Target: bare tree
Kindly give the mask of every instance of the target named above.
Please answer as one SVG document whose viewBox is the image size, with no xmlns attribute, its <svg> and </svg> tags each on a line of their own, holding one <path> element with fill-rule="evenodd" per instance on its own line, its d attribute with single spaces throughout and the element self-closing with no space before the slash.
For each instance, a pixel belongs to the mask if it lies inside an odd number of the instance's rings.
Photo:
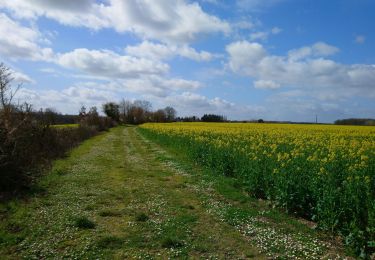
<svg viewBox="0 0 375 260">
<path fill-rule="evenodd" d="M 143 111 L 148 112 L 150 112 L 152 108 L 152 104 L 148 101 L 144 100 L 135 100 L 133 104 L 135 106 L 143 109 Z"/>
<path fill-rule="evenodd" d="M 164 110 L 166 114 L 166 119 L 168 122 L 172 122 L 175 121 L 176 116 L 177 112 L 176 111 L 173 107 L 167 106 Z"/>
<path fill-rule="evenodd" d="M 132 102 L 128 100 L 122 99 L 122 100 L 119 104 L 120 120 L 124 123 L 130 123 L 130 112 L 132 108 Z"/>
<path fill-rule="evenodd" d="M 153 114 L 153 120 L 151 121 L 156 122 L 165 122 L 167 121 L 167 117 L 166 112 L 164 109 L 160 109 L 156 111 Z"/>
<path fill-rule="evenodd" d="M 6 129 L 10 129 L 11 119 L 11 114 L 14 109 L 15 111 L 15 107 L 12 104 L 13 99 L 15 95 L 20 88 L 21 84 L 18 85 L 13 89 L 11 84 L 13 80 L 11 70 L 4 63 L 0 63 L 0 115 L 0 119 L 4 121 L 4 126 Z"/>
</svg>

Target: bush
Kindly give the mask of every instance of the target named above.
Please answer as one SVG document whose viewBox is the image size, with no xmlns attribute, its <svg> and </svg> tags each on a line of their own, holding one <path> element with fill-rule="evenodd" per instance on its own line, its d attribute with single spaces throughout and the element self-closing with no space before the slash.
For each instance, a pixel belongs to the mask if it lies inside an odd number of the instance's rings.
<svg viewBox="0 0 375 260">
<path fill-rule="evenodd" d="M 52 109 L 41 110 L 38 112 L 33 111 L 30 104 L 15 105 L 12 101 L 16 93 L 20 86 L 12 87 L 12 71 L 0 62 L 0 199 L 7 192 L 30 186 L 42 169 L 54 159 L 64 156 L 66 152 L 84 140 L 94 135 L 99 131 L 106 130 L 114 125 L 110 118 L 100 117 L 95 107 L 92 107 L 88 113 L 81 109 L 80 116 L 75 116 L 81 120 L 80 126 L 76 128 L 63 128 L 51 127 L 51 124 L 56 123 L 56 117 L 58 114 Z"/>
<path fill-rule="evenodd" d="M 140 213 L 138 214 L 137 214 L 135 218 L 136 220 L 137 221 L 141 222 L 145 222 L 150 219 L 149 218 L 145 213 Z"/>
<path fill-rule="evenodd" d="M 4 122 L 0 120 L 0 191 L 11 191 L 17 189 L 28 187 L 39 174 L 41 170 L 51 162 L 51 160 L 64 156 L 66 152 L 84 140 L 96 134 L 97 130 L 93 128 L 81 126 L 76 128 L 63 128 L 59 129 L 51 127 L 47 124 L 41 123 L 25 116 L 22 124 L 18 124 L 18 128 L 13 128 L 11 132 L 4 126 Z M 17 117 L 16 113 L 14 116 Z"/>
<path fill-rule="evenodd" d="M 74 226 L 81 229 L 94 229 L 96 226 L 97 225 L 86 217 L 77 217 L 74 222 Z"/>
</svg>

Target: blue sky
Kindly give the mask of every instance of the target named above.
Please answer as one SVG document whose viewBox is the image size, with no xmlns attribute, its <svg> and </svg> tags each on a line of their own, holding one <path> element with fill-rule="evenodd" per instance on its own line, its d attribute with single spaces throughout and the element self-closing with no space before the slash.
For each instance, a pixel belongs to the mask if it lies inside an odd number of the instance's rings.
<svg viewBox="0 0 375 260">
<path fill-rule="evenodd" d="M 23 88 L 18 92 L 17 100 L 32 103 L 35 109 L 51 107 L 62 113 L 76 113 L 82 105 L 100 107 L 104 102 L 111 101 L 145 99 L 152 102 L 154 109 L 170 106 L 175 107 L 180 116 L 214 113 L 226 115 L 230 119 L 244 120 L 261 118 L 271 120 L 314 121 L 317 114 L 320 122 L 332 122 L 338 118 L 359 117 L 375 117 L 375 53 L 374 24 L 375 2 L 371 0 L 238 0 L 234 1 L 210 0 L 191 1 L 185 0 L 100 0 L 67 0 L 63 1 L 45 0 L 0 0 L 0 60 L 13 69 L 14 83 L 23 83 Z"/>
</svg>

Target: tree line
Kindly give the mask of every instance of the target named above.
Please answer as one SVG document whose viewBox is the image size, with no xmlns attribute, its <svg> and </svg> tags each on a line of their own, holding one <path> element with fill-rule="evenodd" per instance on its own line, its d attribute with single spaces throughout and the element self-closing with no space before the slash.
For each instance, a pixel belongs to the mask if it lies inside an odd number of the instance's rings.
<svg viewBox="0 0 375 260">
<path fill-rule="evenodd" d="M 172 106 L 168 106 L 163 109 L 159 109 L 155 111 L 152 111 L 152 105 L 149 101 L 143 100 L 138 100 L 132 101 L 124 99 L 118 103 L 114 102 L 108 102 L 103 105 L 103 111 L 106 115 L 108 117 L 112 119 L 117 123 L 132 124 L 141 124 L 147 122 L 159 122 L 163 123 L 168 122 L 173 122 L 176 120 L 176 116 L 177 112 Z"/>
<path fill-rule="evenodd" d="M 354 118 L 350 118 L 348 119 L 344 119 L 336 120 L 334 123 L 334 124 L 339 125 L 352 125 L 369 126 L 375 126 L 375 119 L 366 119 Z"/>
</svg>

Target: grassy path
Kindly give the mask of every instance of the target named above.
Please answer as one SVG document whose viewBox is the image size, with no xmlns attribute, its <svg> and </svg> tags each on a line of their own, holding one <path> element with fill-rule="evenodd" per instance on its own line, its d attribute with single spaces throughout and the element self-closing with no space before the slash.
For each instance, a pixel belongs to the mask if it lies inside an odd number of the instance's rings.
<svg viewBox="0 0 375 260">
<path fill-rule="evenodd" d="M 69 158 L 57 162 L 51 175 L 44 179 L 41 185 L 45 194 L 36 196 L 25 205 L 21 202 L 2 205 L 1 212 L 8 212 L 8 217 L 2 221 L 0 255 L 10 258 L 26 257 L 35 259 L 64 257 L 71 258 L 162 258 L 175 257 L 232 258 L 261 257 L 256 249 L 249 245 L 248 241 L 229 225 L 222 223 L 203 208 L 200 197 L 195 192 L 185 187 L 186 177 L 174 172 L 154 156 L 153 147 L 138 136 L 133 128 L 125 128 L 119 127 L 106 134 L 93 138 L 74 150 Z"/>
<path fill-rule="evenodd" d="M 82 259 L 116 259 L 133 258 L 148 259 L 187 258 L 220 259 L 244 259 L 251 258 L 262 259 L 270 256 L 284 258 L 330 258 L 337 253 L 328 242 L 323 242 L 313 230 L 306 225 L 269 208 L 262 202 L 254 201 L 235 187 L 231 186 L 230 179 L 210 176 L 187 162 L 179 154 L 171 155 L 173 151 L 166 152 L 157 145 L 141 137 L 135 127 L 118 127 L 109 132 L 89 140 L 73 151 L 68 158 L 56 162 L 51 174 L 43 178 L 39 188 L 39 193 L 27 202 L 13 202 L 0 205 L 0 257 L 7 259 L 25 258 L 30 259 L 57 258 Z"/>
</svg>

